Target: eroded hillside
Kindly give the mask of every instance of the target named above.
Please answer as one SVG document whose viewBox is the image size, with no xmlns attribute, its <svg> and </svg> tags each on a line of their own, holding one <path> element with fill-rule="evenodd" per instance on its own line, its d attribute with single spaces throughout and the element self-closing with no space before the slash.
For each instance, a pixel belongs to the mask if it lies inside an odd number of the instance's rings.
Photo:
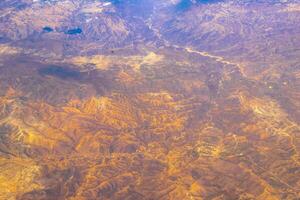
<svg viewBox="0 0 300 200">
<path fill-rule="evenodd" d="M 299 34 L 300 6 L 297 1 L 150 1 L 121 0 L 117 1 L 68 0 L 22 1 L 6 0 L 0 3 L 0 196 L 0 200 L 64 200 L 163 199 L 244 200 L 248 199 L 269 200 L 297 200 L 300 196 L 300 101 Z"/>
</svg>

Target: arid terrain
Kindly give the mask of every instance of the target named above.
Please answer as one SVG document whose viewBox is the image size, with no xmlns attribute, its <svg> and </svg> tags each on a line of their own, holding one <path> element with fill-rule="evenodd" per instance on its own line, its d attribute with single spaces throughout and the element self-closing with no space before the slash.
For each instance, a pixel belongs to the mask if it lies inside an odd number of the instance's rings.
<svg viewBox="0 0 300 200">
<path fill-rule="evenodd" d="M 300 200 L 300 2 L 295 0 L 0 0 L 0 200 Z"/>
</svg>

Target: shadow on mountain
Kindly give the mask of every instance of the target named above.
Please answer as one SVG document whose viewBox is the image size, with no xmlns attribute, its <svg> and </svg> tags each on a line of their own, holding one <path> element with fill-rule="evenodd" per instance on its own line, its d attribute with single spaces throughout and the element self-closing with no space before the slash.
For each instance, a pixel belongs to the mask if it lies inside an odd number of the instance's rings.
<svg viewBox="0 0 300 200">
<path fill-rule="evenodd" d="M 152 13 L 153 9 L 153 2 L 149 0 L 107 0 L 107 2 L 109 2 L 113 4 L 118 10 L 120 15 L 124 17 L 140 17 L 145 18 L 149 17 Z"/>
<path fill-rule="evenodd" d="M 78 80 L 82 79 L 81 77 L 81 73 L 75 70 L 68 68 L 57 66 L 47 66 L 49 67 L 39 69 L 39 74 L 41 75 L 52 76 L 57 77 L 61 79 L 71 79 Z"/>
<path fill-rule="evenodd" d="M 194 5 L 207 4 L 222 2 L 224 0 L 181 0 L 176 6 L 176 10 L 179 11 L 185 11 L 189 9 Z"/>
</svg>

